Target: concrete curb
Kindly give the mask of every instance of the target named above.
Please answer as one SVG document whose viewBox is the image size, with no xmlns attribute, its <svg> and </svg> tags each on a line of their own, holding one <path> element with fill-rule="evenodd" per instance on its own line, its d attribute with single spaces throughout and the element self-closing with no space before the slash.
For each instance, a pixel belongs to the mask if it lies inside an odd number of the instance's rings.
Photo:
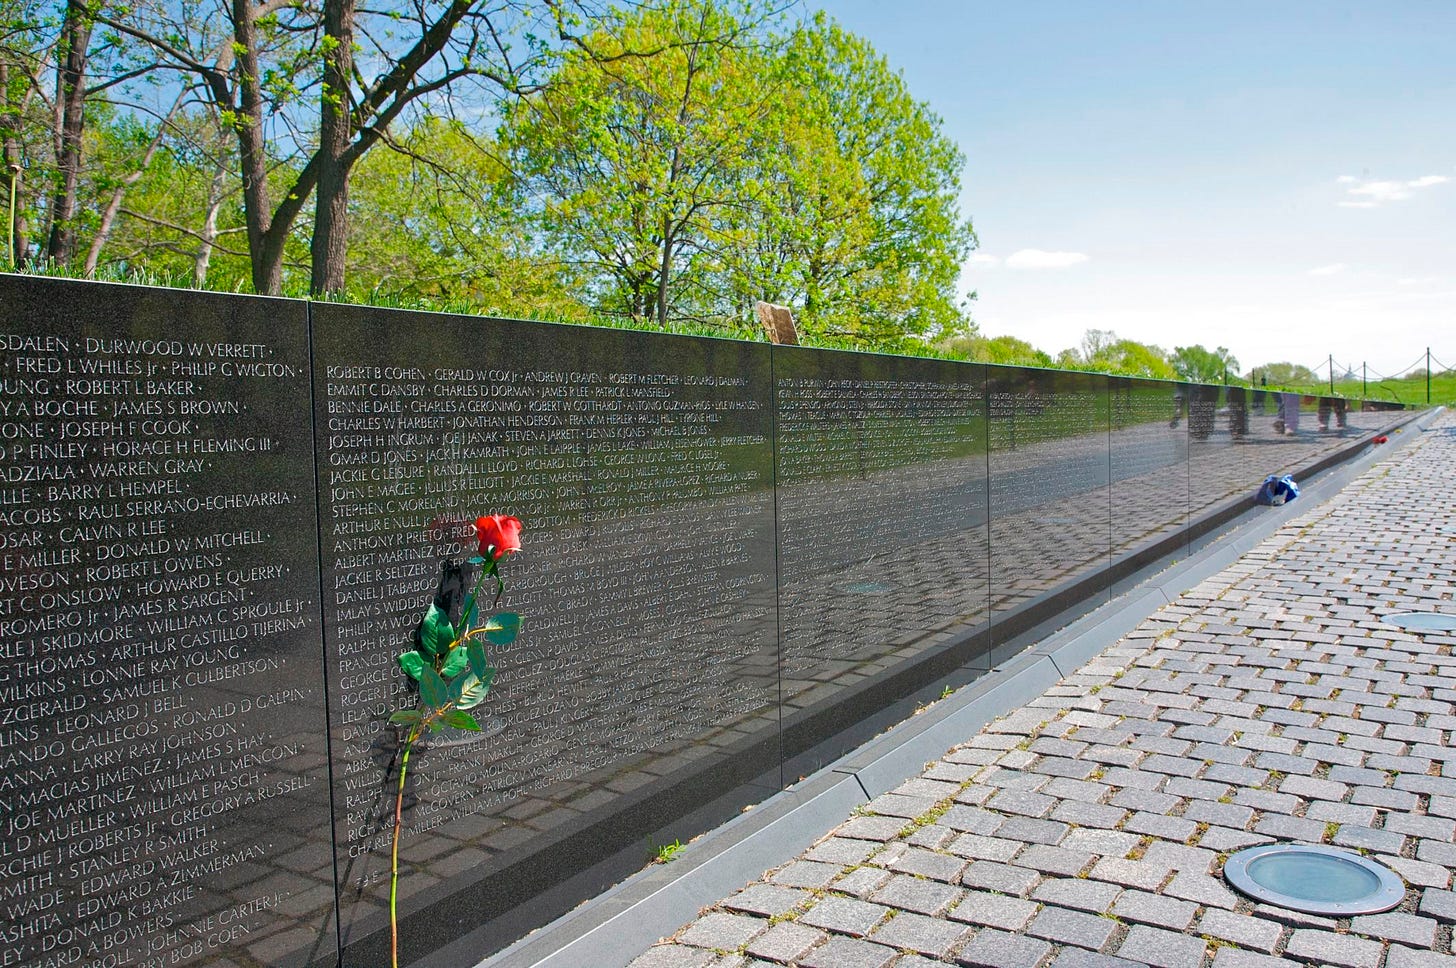
<svg viewBox="0 0 1456 968">
<path fill-rule="evenodd" d="M 1408 424 L 1388 446 L 1368 450 L 1301 483 L 1301 499 L 1279 508 L 1253 508 L 1228 523 L 1232 530 L 1162 572 L 1151 566 L 1147 580 L 1026 648 L 978 679 L 816 773 L 693 842 L 671 864 L 646 869 L 493 956 L 477 962 L 474 968 L 622 968 L 661 938 L 672 933 L 709 906 L 802 852 L 863 804 L 922 772 L 924 766 L 1008 711 L 1026 704 L 1092 659 L 1178 596 L 1225 569 L 1293 518 L 1336 497 L 1345 486 L 1379 460 L 1410 444 L 1442 411 L 1438 407 Z M 420 963 L 417 967 L 469 964 L 468 936 Z"/>
</svg>

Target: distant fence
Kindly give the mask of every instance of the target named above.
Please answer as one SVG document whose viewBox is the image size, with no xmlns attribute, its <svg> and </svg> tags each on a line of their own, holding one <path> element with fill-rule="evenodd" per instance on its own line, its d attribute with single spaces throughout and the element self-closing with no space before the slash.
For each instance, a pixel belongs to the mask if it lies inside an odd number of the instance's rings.
<svg viewBox="0 0 1456 968">
<path fill-rule="evenodd" d="M 384 964 L 395 739 L 386 717 L 406 696 L 396 662 L 461 522 L 490 512 L 523 518 L 526 550 L 510 560 L 507 606 L 526 615 L 522 637 L 494 657 L 500 669 L 481 733 L 438 740 L 412 775 L 402 856 L 403 949 L 414 957 L 484 925 L 486 944 L 504 944 L 527 926 L 522 906 L 567 881 L 583 889 L 620 871 L 621 858 L 715 801 L 720 815 L 844 751 L 847 728 L 960 666 L 988 668 L 1011 637 L 1075 601 L 1105 597 L 1119 579 L 1242 508 L 1265 475 L 1336 459 L 1397 418 L 1385 405 L 1137 379 L 5 275 L 0 278 L 0 520 L 0 767 L 0 901 L 14 930 L 6 938 L 4 964 Z M 559 892 L 525 917 L 548 917 L 573 900 Z"/>
</svg>

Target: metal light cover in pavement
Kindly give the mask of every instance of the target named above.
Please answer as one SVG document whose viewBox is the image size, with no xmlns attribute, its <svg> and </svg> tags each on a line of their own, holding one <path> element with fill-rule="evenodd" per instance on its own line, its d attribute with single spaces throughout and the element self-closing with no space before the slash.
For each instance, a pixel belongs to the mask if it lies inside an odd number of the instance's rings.
<svg viewBox="0 0 1456 968">
<path fill-rule="evenodd" d="M 1242 850 L 1229 857 L 1224 867 L 1225 878 L 1237 890 L 1257 900 L 1283 908 L 1308 913 L 1341 916 L 1376 913 L 1390 910 L 1405 898 L 1405 884 L 1392 871 L 1356 853 L 1319 845 L 1271 844 Z"/>
<path fill-rule="evenodd" d="M 1425 612 L 1403 612 L 1387 615 L 1380 620 L 1407 630 L 1420 632 L 1441 631 L 1456 631 L 1456 614 Z"/>
</svg>

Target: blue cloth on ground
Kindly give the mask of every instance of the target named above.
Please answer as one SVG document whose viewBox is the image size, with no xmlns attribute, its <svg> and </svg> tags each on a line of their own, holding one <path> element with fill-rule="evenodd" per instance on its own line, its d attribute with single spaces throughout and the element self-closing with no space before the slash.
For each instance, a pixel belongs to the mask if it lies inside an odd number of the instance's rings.
<svg viewBox="0 0 1456 968">
<path fill-rule="evenodd" d="M 1269 475 L 1258 490 L 1255 499 L 1256 503 L 1269 506 L 1279 506 L 1296 499 L 1299 495 L 1299 489 L 1297 484 L 1290 475 L 1279 476 Z"/>
</svg>

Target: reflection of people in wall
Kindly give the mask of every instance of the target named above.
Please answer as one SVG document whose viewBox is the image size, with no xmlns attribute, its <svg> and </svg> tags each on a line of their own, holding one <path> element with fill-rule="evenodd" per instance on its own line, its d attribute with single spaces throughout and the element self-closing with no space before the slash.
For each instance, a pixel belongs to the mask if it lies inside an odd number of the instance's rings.
<svg viewBox="0 0 1456 968">
<path fill-rule="evenodd" d="M 1209 438 L 1214 428 L 1215 418 L 1219 400 L 1220 388 L 1206 385 L 1195 385 L 1189 388 L 1188 399 L 1188 416 L 1189 434 L 1192 439 L 1205 440 Z"/>
<path fill-rule="evenodd" d="M 1278 401 L 1278 414 L 1273 425 L 1274 432 L 1288 436 L 1293 436 L 1297 433 L 1298 428 L 1301 400 L 1301 395 L 1297 393 L 1285 392 L 1279 392 L 1275 394 Z"/>
<path fill-rule="evenodd" d="M 1267 376 L 1264 374 L 1260 374 L 1259 381 L 1259 388 L 1252 391 L 1252 409 L 1258 414 L 1262 415 L 1265 411 L 1265 404 L 1267 381 Z"/>
<path fill-rule="evenodd" d="M 1236 441 L 1244 438 L 1248 431 L 1248 416 L 1245 388 L 1235 385 L 1231 385 L 1226 388 L 1226 404 L 1230 434 Z"/>
<path fill-rule="evenodd" d="M 1329 430 L 1330 417 L 1332 413 L 1335 417 L 1337 429 L 1342 430 L 1347 426 L 1346 419 L 1347 401 L 1342 398 L 1321 397 L 1318 404 L 1317 417 L 1320 432 L 1325 432 Z"/>
</svg>

